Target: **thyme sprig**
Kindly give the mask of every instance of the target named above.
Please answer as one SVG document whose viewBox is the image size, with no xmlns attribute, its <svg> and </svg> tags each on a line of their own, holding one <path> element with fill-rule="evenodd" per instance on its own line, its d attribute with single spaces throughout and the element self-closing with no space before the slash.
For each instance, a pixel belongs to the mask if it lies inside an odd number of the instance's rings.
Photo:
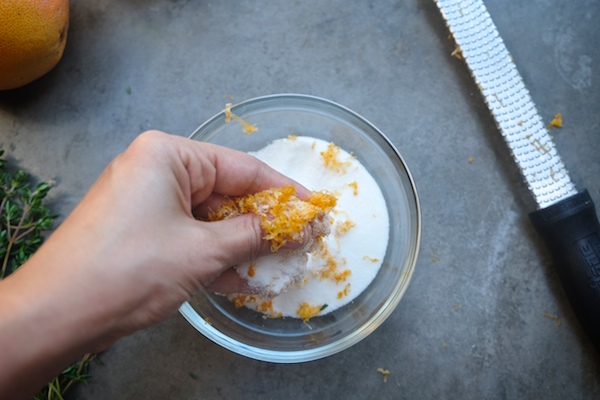
<svg viewBox="0 0 600 400">
<path fill-rule="evenodd" d="M 5 159 L 0 158 L 0 281 L 16 270 L 30 258 L 43 242 L 43 233 L 52 229 L 54 221 L 58 215 L 51 212 L 43 203 L 52 185 L 45 182 L 41 182 L 32 187 L 31 176 L 22 170 L 10 171 Z M 65 392 L 77 383 L 87 383 L 89 362 L 97 358 L 95 354 L 86 354 L 79 360 L 65 369 L 35 396 L 33 400 L 64 400 Z M 0 149 L 0 157 L 4 156 L 4 151 Z"/>
<path fill-rule="evenodd" d="M 29 259 L 42 243 L 43 239 L 42 233 L 51 229 L 56 216 L 44 205 L 43 201 L 51 187 L 47 182 L 40 182 L 32 188 L 30 175 L 21 170 L 13 172 L 9 171 L 6 160 L 0 158 L 0 279 L 13 272 Z M 4 154 L 4 150 L 0 150 L 0 157 Z"/>
<path fill-rule="evenodd" d="M 34 400 L 63 400 L 66 393 L 72 386 L 79 383 L 86 384 L 89 377 L 88 371 L 90 362 L 96 360 L 97 354 L 87 353 L 79 361 L 74 363 L 68 367 L 58 376 L 49 382 L 47 386 L 43 388 L 41 392 L 32 399 Z"/>
</svg>

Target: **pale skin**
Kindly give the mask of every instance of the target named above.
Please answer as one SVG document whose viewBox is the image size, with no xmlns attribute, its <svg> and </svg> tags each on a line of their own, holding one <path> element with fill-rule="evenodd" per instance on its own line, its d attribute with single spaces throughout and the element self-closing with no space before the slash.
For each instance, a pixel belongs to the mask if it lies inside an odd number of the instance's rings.
<svg viewBox="0 0 600 400">
<path fill-rule="evenodd" d="M 0 398 L 30 398 L 66 366 L 84 353 L 101 351 L 120 338 L 161 321 L 176 311 L 180 305 L 203 287 L 213 290 L 227 292 L 243 291 L 245 287 L 231 267 L 243 261 L 251 260 L 270 251 L 270 243 L 263 241 L 259 217 L 246 215 L 223 221 L 209 222 L 199 220 L 225 196 L 238 196 L 289 184 L 296 186 L 298 196 L 302 198 L 309 194 L 308 190 L 249 155 L 229 149 L 151 130 L 139 136 L 126 151 L 111 162 L 79 204 L 27 263 L 0 283 Z M 291 243 L 291 248 L 301 245 Z"/>
</svg>

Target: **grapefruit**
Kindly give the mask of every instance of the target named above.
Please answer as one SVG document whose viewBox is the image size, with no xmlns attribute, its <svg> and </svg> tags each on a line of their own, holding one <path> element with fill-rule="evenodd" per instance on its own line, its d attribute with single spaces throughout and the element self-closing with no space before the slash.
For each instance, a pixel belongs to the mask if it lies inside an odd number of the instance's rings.
<svg viewBox="0 0 600 400">
<path fill-rule="evenodd" d="M 61 58 L 66 44 L 69 21 L 69 0 L 0 0 L 0 90 L 5 90 L 17 88 L 33 81 L 42 76 L 54 68 Z"/>
</svg>

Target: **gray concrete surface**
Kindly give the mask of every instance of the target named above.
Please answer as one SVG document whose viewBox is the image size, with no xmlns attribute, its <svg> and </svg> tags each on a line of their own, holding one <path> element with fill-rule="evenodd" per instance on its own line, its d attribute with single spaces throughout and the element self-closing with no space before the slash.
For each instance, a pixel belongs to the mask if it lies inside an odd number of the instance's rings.
<svg viewBox="0 0 600 400">
<path fill-rule="evenodd" d="M 326 359 L 298 365 L 277 365 L 246 359 L 221 348 L 201 336 L 178 315 L 157 326 L 125 338 L 101 355 L 102 365 L 93 365 L 91 383 L 72 394 L 75 399 L 276 399 L 287 398 L 362 399 L 600 399 L 600 358 L 578 323 L 565 298 L 547 250 L 527 220 L 534 206 L 463 62 L 449 55 L 455 49 L 433 0 L 368 1 L 333 1 L 73 0 L 70 33 L 64 59 L 49 75 L 25 88 L 0 94 L 0 144 L 11 160 L 41 179 L 58 181 L 52 193 L 52 206 L 64 216 L 74 207 L 107 163 L 143 130 L 154 128 L 185 136 L 234 98 L 235 102 L 271 93 L 294 92 L 326 97 L 356 110 L 384 131 L 403 154 L 418 185 L 423 211 L 422 247 L 413 282 L 396 311 L 376 332 L 350 349 Z M 600 26 L 600 3 L 596 0 L 565 1 L 551 0 L 490 0 L 486 3 L 545 121 L 562 112 L 565 127 L 552 131 L 557 147 L 579 188 L 586 187 L 600 205 Z M 378 367 L 392 371 L 384 384 Z M 561 317 L 559 327 L 545 313 Z"/>
</svg>

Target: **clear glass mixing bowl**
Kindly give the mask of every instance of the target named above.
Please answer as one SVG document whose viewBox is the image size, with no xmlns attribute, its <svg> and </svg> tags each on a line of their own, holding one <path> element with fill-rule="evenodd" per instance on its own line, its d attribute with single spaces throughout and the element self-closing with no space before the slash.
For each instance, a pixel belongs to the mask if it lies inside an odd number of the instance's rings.
<svg viewBox="0 0 600 400">
<path fill-rule="evenodd" d="M 376 179 L 386 200 L 390 218 L 389 242 L 385 258 L 377 276 L 367 289 L 353 301 L 345 306 L 322 316 L 312 317 L 307 324 L 296 318 L 270 319 L 245 307 L 237 308 L 225 297 L 202 291 L 192 300 L 182 305 L 180 311 L 187 321 L 206 337 L 225 348 L 253 359 L 281 363 L 296 363 L 314 360 L 335 354 L 359 342 L 380 326 L 396 307 L 407 289 L 413 273 L 419 248 L 421 229 L 420 206 L 414 182 L 402 158 L 391 142 L 376 127 L 356 113 L 334 102 L 311 96 L 292 94 L 283 94 L 256 98 L 233 106 L 230 111 L 257 127 L 259 131 L 249 135 L 243 133 L 240 124 L 233 120 L 227 123 L 223 111 L 203 124 L 191 135 L 192 139 L 213 143 L 244 151 L 257 151 L 276 139 L 294 135 L 310 136 L 334 143 L 354 155 Z"/>
</svg>

